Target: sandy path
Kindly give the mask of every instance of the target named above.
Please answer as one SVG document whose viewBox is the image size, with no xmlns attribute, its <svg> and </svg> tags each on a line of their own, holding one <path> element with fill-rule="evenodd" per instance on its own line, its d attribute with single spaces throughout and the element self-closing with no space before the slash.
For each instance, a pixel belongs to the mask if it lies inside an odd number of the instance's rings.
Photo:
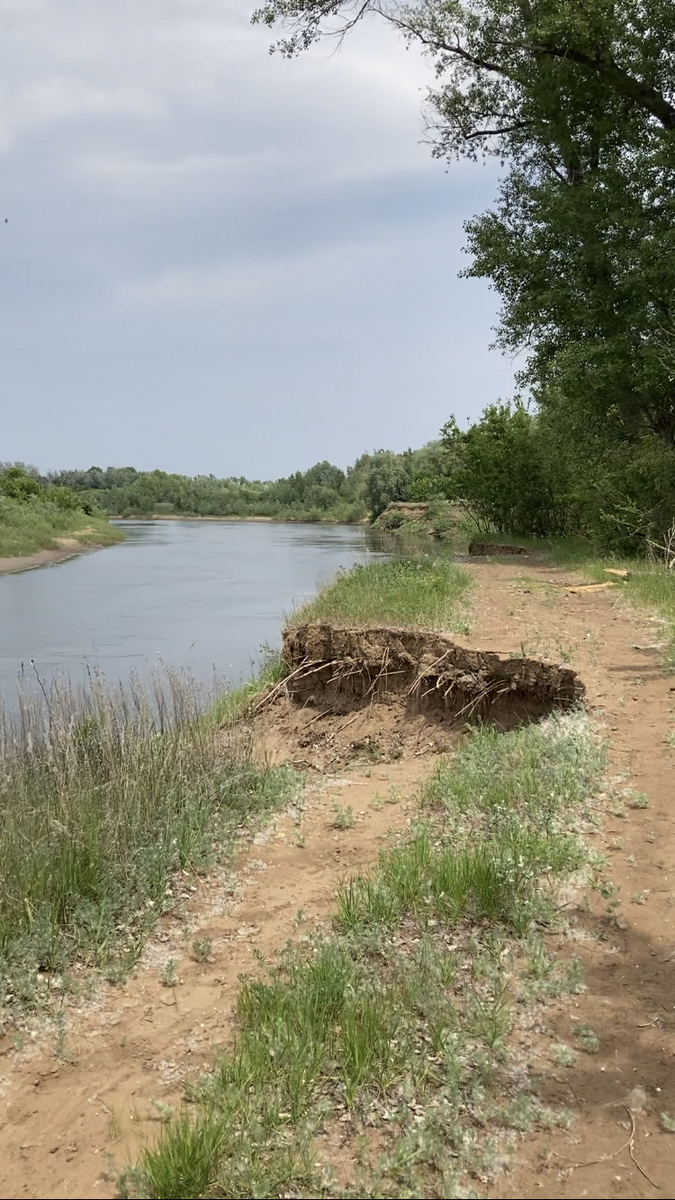
<svg viewBox="0 0 675 1200">
<path fill-rule="evenodd" d="M 618 925 L 607 913 L 607 902 L 593 893 L 588 913 L 579 912 L 578 923 L 594 936 L 578 943 L 588 986 L 584 995 L 551 1004 L 545 1019 L 555 1040 L 573 1045 L 578 1024 L 590 1025 L 600 1038 L 599 1054 L 580 1054 L 575 1067 L 558 1067 L 533 1050 L 533 1068 L 545 1099 L 574 1113 L 571 1130 L 524 1137 L 513 1172 L 500 1177 L 491 1197 L 675 1196 L 675 1137 L 659 1130 L 660 1111 L 675 1115 L 675 822 L 672 806 L 673 754 L 664 737 L 672 727 L 673 685 L 658 667 L 659 625 L 621 605 L 620 590 L 572 595 L 563 590 L 564 572 L 520 561 L 509 565 L 470 564 L 477 581 L 474 627 L 466 645 L 569 659 L 587 684 L 589 706 L 613 740 L 614 770 L 650 798 L 650 808 L 611 813 L 597 847 L 610 859 L 606 872 L 621 890 Z M 0 1196 L 114 1197 L 116 1172 L 143 1139 L 154 1137 L 162 1106 L 179 1100 L 181 1076 L 209 1062 L 214 1047 L 226 1040 L 239 973 L 252 968 L 252 951 L 271 952 L 327 916 L 336 884 L 352 867 L 373 861 L 390 826 L 404 825 L 406 804 L 381 804 L 392 784 L 405 798 L 430 768 L 430 759 L 410 754 L 365 776 L 349 770 L 310 789 L 302 822 L 303 846 L 298 845 L 300 813 L 291 810 L 274 824 L 267 839 L 244 852 L 236 877 L 223 875 L 201 883 L 189 901 L 191 925 L 213 939 L 213 962 L 193 962 L 178 921 L 165 919 L 134 978 L 122 989 L 104 986 L 96 1000 L 67 1013 L 65 1050 L 72 1062 L 58 1062 L 53 1032 L 17 1052 L 0 1039 Z M 611 1159 L 571 1170 L 571 1162 L 585 1163 L 616 1152 L 630 1135 L 630 1121 L 620 1102 L 637 1086 L 643 1089 L 646 1112 L 638 1114 L 633 1154 L 660 1190 L 644 1178 L 626 1150 Z M 356 828 L 339 832 L 331 828 L 334 800 L 352 805 L 359 818 Z M 162 965 L 175 957 L 182 983 L 172 990 L 161 985 Z M 305 924 L 295 921 L 299 908 L 310 918 Z"/>
<path fill-rule="evenodd" d="M 578 1025 L 589 1025 L 601 1040 L 598 1054 L 580 1054 L 576 1065 L 568 1069 L 549 1062 L 540 1073 L 540 1093 L 548 1102 L 571 1111 L 576 1118 L 570 1130 L 529 1137 L 521 1144 L 515 1171 L 503 1177 L 489 1195 L 498 1197 L 675 1197 L 675 1135 L 661 1131 L 659 1117 L 664 1111 L 675 1117 L 675 810 L 673 806 L 675 754 L 664 738 L 674 728 L 675 680 L 660 671 L 658 649 L 661 625 L 622 604 L 619 587 L 608 592 L 569 594 L 560 587 L 570 573 L 521 563 L 517 565 L 477 565 L 471 568 L 480 584 L 472 642 L 506 652 L 524 645 L 529 653 L 570 658 L 587 686 L 589 704 L 611 739 L 613 771 L 649 798 L 649 808 L 609 811 L 605 832 L 593 840 L 608 860 L 605 872 L 619 889 L 618 923 L 612 920 L 605 900 L 592 893 L 589 914 L 578 914 L 579 924 L 596 936 L 578 944 L 588 990 L 571 1003 L 552 1005 L 546 1020 L 557 1041 L 575 1047 Z M 658 1189 L 638 1169 L 627 1147 L 615 1157 L 585 1165 L 617 1151 L 630 1138 L 631 1126 L 623 1101 L 635 1107 L 635 1087 L 644 1091 L 644 1110 L 637 1116 L 633 1153 Z"/>
</svg>

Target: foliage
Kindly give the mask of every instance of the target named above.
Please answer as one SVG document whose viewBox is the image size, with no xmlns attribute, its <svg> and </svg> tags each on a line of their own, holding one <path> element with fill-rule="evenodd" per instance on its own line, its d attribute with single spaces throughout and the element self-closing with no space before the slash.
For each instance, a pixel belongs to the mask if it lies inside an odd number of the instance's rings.
<svg viewBox="0 0 675 1200">
<path fill-rule="evenodd" d="M 0 474 L 0 492 L 9 499 L 22 503 L 27 502 L 33 498 L 41 495 L 45 489 L 37 478 L 18 465 L 13 465 L 5 468 Z"/>
<path fill-rule="evenodd" d="M 74 490 L 110 513 L 120 516 L 152 515 L 263 517 L 287 520 L 357 522 L 370 515 L 373 520 L 393 501 L 407 499 L 417 480 L 441 479 L 450 469 L 448 455 L 440 442 L 399 454 L 385 450 L 364 454 L 346 472 L 324 460 L 309 469 L 274 481 L 250 481 L 242 477 L 218 479 L 214 475 L 190 477 L 158 471 L 139 472 L 132 468 L 91 468 L 85 471 L 63 470 L 51 476 L 52 485 Z"/>
<path fill-rule="evenodd" d="M 467 623 L 466 594 L 471 582 L 467 573 L 446 559 L 425 557 L 410 559 L 397 559 L 356 566 L 347 572 L 343 572 L 319 591 L 317 597 L 291 615 L 290 624 L 295 625 L 307 622 L 327 622 L 338 625 L 400 625 L 462 631 Z"/>
<path fill-rule="evenodd" d="M 25 556 L 41 549 L 53 549 L 58 545 L 57 538 L 67 537 L 86 544 L 108 545 L 122 538 L 122 533 L 115 529 L 101 513 L 71 487 L 53 484 L 40 476 L 36 469 L 20 464 L 0 463 L 0 557 Z"/>
<path fill-rule="evenodd" d="M 466 274 L 489 279 L 503 302 L 497 343 L 511 354 L 525 354 L 519 386 L 528 388 L 546 421 L 529 428 L 543 455 L 535 465 L 536 481 L 528 481 L 518 459 L 510 486 L 499 468 L 492 524 L 554 534 L 578 521 L 606 545 L 624 550 L 663 536 L 675 516 L 675 194 L 675 9 L 669 0 L 538 0 L 534 4 L 513 0 L 369 0 L 359 5 L 330 0 L 269 0 L 253 15 L 256 22 L 281 28 L 280 51 L 293 55 L 324 35 L 341 37 L 370 12 L 375 12 L 433 59 L 438 81 L 427 102 L 427 124 L 435 155 L 447 157 L 497 155 L 506 167 L 494 208 L 468 222 L 468 249 L 474 259 Z M 425 499 L 435 493 L 453 496 L 442 476 L 410 483 L 408 498 Z M 461 487 L 476 496 L 478 482 L 464 463 Z M 529 500 L 514 507 L 515 488 L 526 481 Z M 542 519 L 533 521 L 537 489 L 542 491 Z M 485 497 L 481 497 L 481 519 L 489 520 Z"/>
<path fill-rule="evenodd" d="M 598 142 L 640 144 L 657 132 L 675 130 L 675 14 L 669 0 L 599 0 L 590 7 L 584 0 L 539 0 L 534 5 L 516 0 L 366 0 L 362 3 L 327 0 L 269 0 L 253 14 L 254 22 L 284 29 L 276 45 L 286 56 L 298 53 L 323 36 L 342 36 L 369 12 L 376 12 L 432 58 L 440 84 L 431 96 L 440 153 L 473 157 L 485 152 L 516 162 L 526 159 L 557 167 L 570 182 L 598 157 Z"/>
<path fill-rule="evenodd" d="M 403 455 L 381 450 L 369 457 L 368 467 L 365 478 L 365 497 L 372 520 L 378 517 L 390 503 L 407 500 L 412 476 L 412 452 Z"/>
<path fill-rule="evenodd" d="M 536 536 L 564 532 L 570 520 L 570 512 L 561 495 L 561 480 L 548 450 L 540 422 L 520 405 L 493 405 L 486 409 L 481 420 L 462 433 L 453 418 L 444 427 L 442 433 L 444 443 L 453 453 L 457 464 L 451 480 L 454 497 L 462 503 L 480 531 L 519 532 Z"/>
<path fill-rule="evenodd" d="M 363 493 L 347 473 L 327 462 L 321 462 L 307 470 L 271 482 L 249 481 L 242 477 L 219 479 L 212 475 L 190 477 L 159 471 L 139 472 L 132 468 L 91 468 L 86 471 L 63 470 L 51 477 L 53 483 L 73 489 L 110 513 L 119 516 L 158 515 L 244 517 L 252 516 L 292 520 L 318 521 L 325 520 L 348 522 L 361 520 L 367 515 Z"/>
<path fill-rule="evenodd" d="M 58 549 L 60 538 L 66 538 L 84 546 L 98 545 L 103 546 L 110 545 L 124 537 L 121 531 L 100 514 L 85 515 L 81 509 L 63 509 L 55 504 L 37 499 L 29 503 L 11 500 L 0 495 L 0 557 L 28 556 L 42 549 Z"/>
</svg>

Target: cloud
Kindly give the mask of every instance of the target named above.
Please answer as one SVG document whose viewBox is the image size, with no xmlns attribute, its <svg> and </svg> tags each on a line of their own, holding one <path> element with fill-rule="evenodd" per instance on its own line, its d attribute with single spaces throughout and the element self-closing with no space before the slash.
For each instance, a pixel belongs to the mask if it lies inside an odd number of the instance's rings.
<svg viewBox="0 0 675 1200">
<path fill-rule="evenodd" d="M 0 339 L 4 456 L 56 464 L 119 461 L 192 471 L 274 474 L 334 454 L 346 462 L 368 444 L 399 446 L 429 438 L 447 414 L 446 380 L 461 411 L 472 412 L 509 389 L 510 366 L 488 351 L 495 299 L 482 284 L 458 281 L 464 219 L 491 201 L 495 172 L 463 163 L 444 171 L 421 143 L 420 102 L 431 74 L 425 61 L 376 20 L 355 32 L 338 53 L 325 45 L 290 63 L 268 53 L 269 32 L 250 26 L 247 6 L 233 0 L 117 0 L 113 5 L 74 0 L 0 0 L 0 200 L 9 225 L 0 225 Z M 329 407 L 340 414 L 340 430 L 326 427 Z M 282 425 L 275 416 L 279 402 L 286 406 Z"/>
</svg>

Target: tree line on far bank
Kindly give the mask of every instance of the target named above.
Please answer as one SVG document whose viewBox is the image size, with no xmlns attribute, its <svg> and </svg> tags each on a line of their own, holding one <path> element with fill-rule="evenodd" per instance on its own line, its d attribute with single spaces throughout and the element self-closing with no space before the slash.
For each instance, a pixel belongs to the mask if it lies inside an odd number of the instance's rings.
<svg viewBox="0 0 675 1200">
<path fill-rule="evenodd" d="M 675 5 L 672 0 L 351 0 L 263 0 L 252 20 L 275 31 L 277 51 L 290 58 L 324 39 L 341 44 L 360 21 L 382 22 L 429 58 L 435 76 L 423 112 L 433 155 L 448 162 L 497 158 L 501 167 L 494 203 L 466 223 L 469 263 L 464 275 L 488 281 L 501 303 L 496 345 L 520 360 L 519 389 L 533 403 L 533 416 L 520 407 L 490 409 L 474 429 L 461 433 L 451 422 L 441 439 L 452 461 L 450 495 L 461 495 L 475 516 L 499 529 L 536 533 L 585 532 L 620 550 L 661 541 L 675 518 Z"/>
<path fill-rule="evenodd" d="M 434 478 L 442 476 L 444 456 L 438 444 L 400 454 L 382 450 L 360 456 L 354 465 L 344 470 L 324 460 L 307 469 L 272 481 L 251 480 L 241 477 L 218 478 L 213 475 L 187 476 L 160 471 L 137 471 L 134 467 L 60 471 L 45 477 L 45 484 L 74 492 L 111 515 L 124 517 L 154 515 L 242 517 L 264 517 L 282 520 L 353 523 L 378 516 L 392 500 L 406 498 L 412 480 L 420 476 Z"/>
<path fill-rule="evenodd" d="M 641 431 L 640 436 L 619 438 L 587 430 L 585 439 L 573 436 L 554 411 L 529 412 L 521 403 L 489 405 L 478 422 L 462 431 L 453 417 L 445 424 L 438 439 L 421 448 L 400 453 L 384 450 L 363 454 L 347 471 L 326 462 L 273 481 L 253 481 L 240 477 L 219 479 L 211 474 L 191 477 L 159 471 L 138 471 L 133 467 L 59 471 L 42 477 L 35 468 L 0 463 L 0 495 L 25 504 L 50 502 L 64 508 L 124 517 L 158 515 L 275 518 L 280 520 L 354 522 L 377 519 L 392 502 L 449 502 L 459 507 L 481 533 L 495 532 L 544 538 L 574 535 L 592 539 L 601 551 L 638 552 L 665 538 L 675 516 L 675 448 L 654 430 Z"/>
</svg>

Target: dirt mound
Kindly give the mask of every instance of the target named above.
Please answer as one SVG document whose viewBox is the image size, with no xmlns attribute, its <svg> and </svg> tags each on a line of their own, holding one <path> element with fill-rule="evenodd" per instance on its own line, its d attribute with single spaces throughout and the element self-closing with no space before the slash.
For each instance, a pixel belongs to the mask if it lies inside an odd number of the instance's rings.
<svg viewBox="0 0 675 1200">
<path fill-rule="evenodd" d="M 305 624 L 285 632 L 282 655 L 289 672 L 285 685 L 288 697 L 302 704 L 344 712 L 393 696 L 403 700 L 407 708 L 438 720 L 492 720 L 509 727 L 579 702 L 586 690 L 572 669 L 523 657 L 503 658 L 495 653 L 464 649 L 444 636 L 430 632 L 384 627 L 366 629 L 333 627 L 327 624 Z"/>
<path fill-rule="evenodd" d="M 468 547 L 468 552 L 470 556 L 497 556 L 524 555 L 528 554 L 528 548 L 513 544 L 484 543 L 476 542 L 471 542 Z"/>
</svg>

